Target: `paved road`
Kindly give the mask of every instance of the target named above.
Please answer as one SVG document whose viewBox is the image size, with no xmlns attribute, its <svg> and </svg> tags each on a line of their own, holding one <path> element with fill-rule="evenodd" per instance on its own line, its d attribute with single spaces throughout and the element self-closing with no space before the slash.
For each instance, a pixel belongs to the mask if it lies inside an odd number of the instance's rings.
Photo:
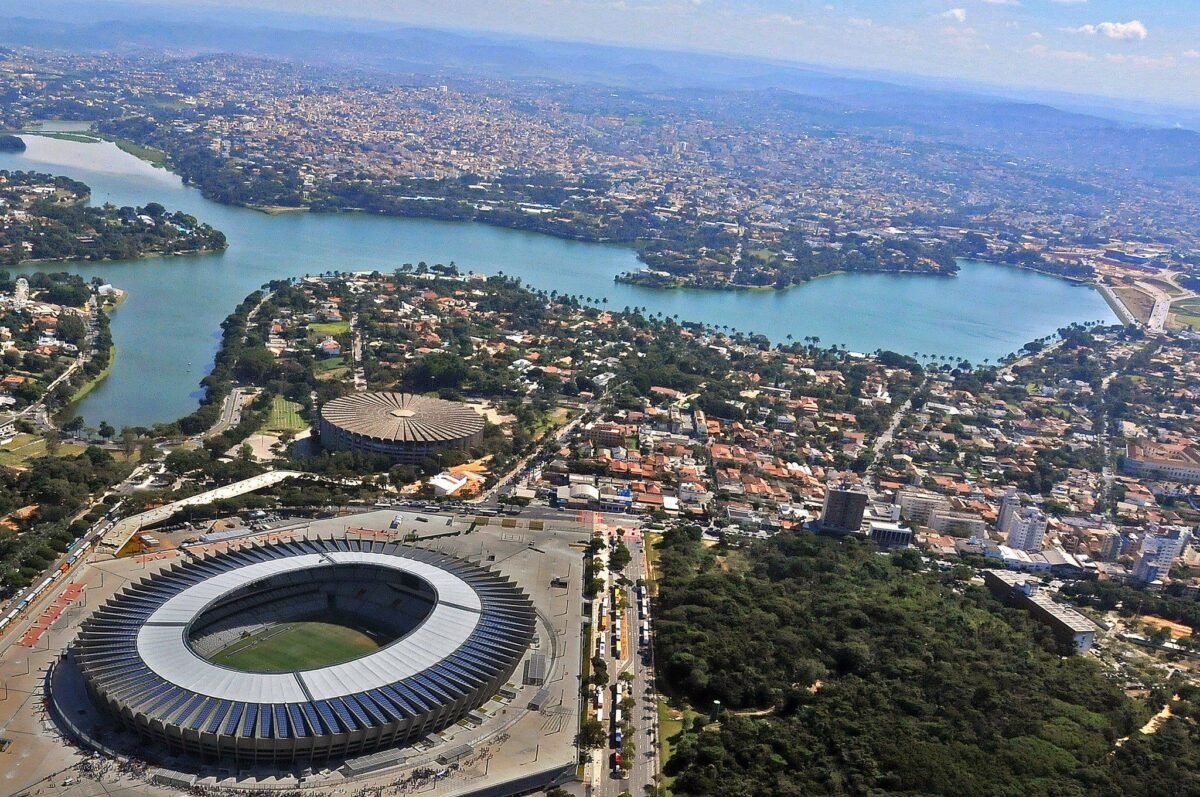
<svg viewBox="0 0 1200 797">
<path fill-rule="evenodd" d="M 1155 302 L 1147 323 L 1147 329 L 1154 332 L 1161 332 L 1165 330 L 1170 308 L 1172 303 L 1172 297 L 1164 290 L 1144 281 L 1137 281 L 1135 285 L 1154 298 Z"/>
<path fill-rule="evenodd" d="M 515 487 L 532 460 L 539 456 L 551 445 L 560 446 L 564 444 L 579 425 L 594 410 L 597 405 L 589 405 L 578 417 L 572 420 L 556 431 L 553 436 L 549 436 L 529 454 L 523 458 L 504 476 L 488 490 L 471 501 L 474 503 L 487 503 L 509 494 Z"/>
<path fill-rule="evenodd" d="M 912 393 L 907 401 L 895 412 L 889 425 L 873 442 L 870 448 L 873 457 L 864 474 L 864 480 L 868 490 L 873 492 L 872 484 L 883 452 L 893 439 L 896 431 L 903 419 L 911 412 L 913 400 L 924 388 L 927 380 L 923 380 Z"/>
<path fill-rule="evenodd" d="M 223 401 L 219 420 L 202 436 L 207 437 L 214 437 L 241 423 L 242 411 L 248 391 L 244 388 L 234 388 Z"/>
<path fill-rule="evenodd" d="M 655 783 L 659 769 L 657 749 L 657 698 L 654 688 L 654 676 L 649 648 L 641 646 L 639 628 L 642 620 L 650 621 L 639 612 L 636 590 L 621 589 L 627 593 L 627 605 L 619 614 L 621 621 L 621 657 L 616 657 L 612 621 L 604 633 L 611 685 L 605 695 L 604 720 L 610 743 L 593 757 L 592 794 L 601 797 L 615 797 L 627 791 L 635 795 L 645 794 L 647 786 Z M 613 765 L 616 748 L 614 741 L 613 711 L 618 702 L 615 687 L 619 682 L 622 687 L 622 697 L 631 696 L 634 702 L 633 710 L 623 714 L 623 721 L 629 725 L 635 755 L 622 761 L 620 775 Z M 610 604 L 613 596 L 612 590 L 624 575 L 632 582 L 647 577 L 645 550 L 640 529 L 627 528 L 623 537 L 632 557 L 625 571 L 608 575 Z M 617 538 L 617 527 L 605 524 L 602 514 L 596 527 L 608 543 Z M 599 601 L 597 601 L 595 628 L 599 627 Z M 632 681 L 621 678 L 624 673 L 632 674 Z"/>
</svg>

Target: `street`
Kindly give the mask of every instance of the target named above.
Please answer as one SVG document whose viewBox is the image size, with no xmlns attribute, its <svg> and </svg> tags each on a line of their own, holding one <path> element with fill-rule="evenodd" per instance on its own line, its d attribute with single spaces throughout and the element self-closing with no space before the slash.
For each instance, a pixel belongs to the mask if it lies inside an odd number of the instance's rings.
<svg viewBox="0 0 1200 797">
<path fill-rule="evenodd" d="M 605 521 L 605 516 L 597 514 L 595 527 L 607 543 L 601 556 L 606 562 L 615 541 L 623 540 L 631 556 L 628 566 L 620 573 L 606 572 L 606 602 L 598 596 L 594 607 L 595 655 L 602 639 L 609 672 L 609 685 L 605 690 L 602 710 L 596 713 L 606 727 L 608 743 L 592 757 L 591 794 L 615 797 L 627 791 L 635 795 L 645 795 L 647 786 L 656 784 L 658 771 L 657 697 L 655 693 L 649 594 L 635 586 L 639 580 L 646 582 L 648 575 L 644 536 L 638 526 L 621 527 Z M 621 576 L 628 577 L 629 586 L 621 586 Z M 619 769 L 615 764 L 618 751 L 622 754 Z M 623 603 L 616 602 L 618 588 Z M 602 619 L 601 614 L 607 609 L 608 619 Z M 621 743 L 617 744 L 618 727 Z M 615 721 L 620 710 L 620 722 Z"/>
</svg>

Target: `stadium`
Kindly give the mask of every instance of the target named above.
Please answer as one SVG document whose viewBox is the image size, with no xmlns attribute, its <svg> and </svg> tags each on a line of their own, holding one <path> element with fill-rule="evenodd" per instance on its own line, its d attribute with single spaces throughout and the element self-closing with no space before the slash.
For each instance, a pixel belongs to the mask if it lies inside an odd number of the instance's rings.
<svg viewBox="0 0 1200 797">
<path fill-rule="evenodd" d="M 460 720 L 494 696 L 507 683 L 533 641 L 536 613 L 528 596 L 506 577 L 459 559 L 390 542 L 347 539 L 298 540 L 242 549 L 190 561 L 123 588 L 83 624 L 73 654 L 92 700 L 129 729 L 175 753 L 193 754 L 211 761 L 286 766 L 351 757 L 415 742 Z"/>
<path fill-rule="evenodd" d="M 468 448 L 481 443 L 485 424 L 483 417 L 467 405 L 417 394 L 386 392 L 375 392 L 350 395 L 328 402 L 320 411 L 318 427 L 322 446 L 329 450 L 384 454 L 402 464 L 419 464 L 422 459 L 439 450 Z"/>
</svg>

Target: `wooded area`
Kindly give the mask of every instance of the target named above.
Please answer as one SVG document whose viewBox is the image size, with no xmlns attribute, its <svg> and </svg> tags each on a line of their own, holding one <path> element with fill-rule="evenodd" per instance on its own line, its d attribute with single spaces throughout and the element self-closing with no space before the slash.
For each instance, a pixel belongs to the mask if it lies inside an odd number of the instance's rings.
<svg viewBox="0 0 1200 797">
<path fill-rule="evenodd" d="M 702 548 L 698 529 L 669 531 L 663 539 L 657 635 L 661 685 L 704 713 L 720 699 L 720 721 L 698 720 L 675 740 L 675 753 L 666 766 L 675 795 L 943 795 L 947 797 L 1057 795 L 1179 795 L 1200 793 L 1200 739 L 1192 719 L 1197 692 L 1182 688 L 1171 719 L 1153 736 L 1137 732 L 1170 694 L 1154 694 L 1150 706 L 1129 699 L 1091 658 L 1069 655 L 1023 612 L 1003 607 L 981 588 L 960 580 L 971 572 L 923 573 L 921 559 L 912 552 L 882 556 L 873 547 L 807 535 L 779 537 L 744 552 Z"/>
</svg>

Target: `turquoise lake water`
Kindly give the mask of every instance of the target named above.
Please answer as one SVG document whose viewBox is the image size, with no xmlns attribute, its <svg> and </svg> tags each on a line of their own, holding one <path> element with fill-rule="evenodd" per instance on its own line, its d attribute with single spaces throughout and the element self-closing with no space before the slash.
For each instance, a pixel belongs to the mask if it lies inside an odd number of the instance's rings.
<svg viewBox="0 0 1200 797">
<path fill-rule="evenodd" d="M 217 255 L 46 265 L 43 269 L 99 276 L 130 293 L 129 301 L 112 315 L 112 333 L 119 353 L 111 376 L 84 400 L 79 409 L 90 424 L 147 425 L 180 417 L 194 408 L 218 343 L 220 322 L 248 294 L 270 280 L 332 271 L 391 270 L 406 262 L 455 262 L 463 269 L 517 276 L 536 288 L 608 299 L 608 308 L 644 307 L 650 312 L 765 334 L 775 341 L 812 336 L 859 351 L 879 349 L 953 355 L 978 363 L 998 358 L 1069 323 L 1116 319 L 1096 290 L 1025 270 L 965 260 L 957 278 L 918 275 L 848 274 L 820 279 L 787 291 L 749 292 L 665 291 L 613 283 L 613 275 L 640 267 L 634 252 L 624 247 L 566 241 L 542 235 L 475 224 L 352 214 L 268 214 L 210 202 L 170 172 L 150 166 L 109 143 L 81 143 L 27 135 L 24 154 L 0 153 L 0 169 L 43 171 L 79 179 L 92 187 L 92 202 L 136 206 L 152 201 L 193 214 L 227 233 L 229 250 Z"/>
</svg>

